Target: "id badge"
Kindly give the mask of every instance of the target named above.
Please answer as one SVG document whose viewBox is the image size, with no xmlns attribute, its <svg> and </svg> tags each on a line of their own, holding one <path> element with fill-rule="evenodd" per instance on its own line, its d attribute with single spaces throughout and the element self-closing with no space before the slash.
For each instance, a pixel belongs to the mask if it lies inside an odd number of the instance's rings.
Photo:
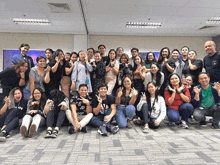
<svg viewBox="0 0 220 165">
<path fill-rule="evenodd" d="M 87 76 L 86 78 L 86 82 L 85 82 L 87 86 L 89 84 L 89 80 Z"/>
</svg>

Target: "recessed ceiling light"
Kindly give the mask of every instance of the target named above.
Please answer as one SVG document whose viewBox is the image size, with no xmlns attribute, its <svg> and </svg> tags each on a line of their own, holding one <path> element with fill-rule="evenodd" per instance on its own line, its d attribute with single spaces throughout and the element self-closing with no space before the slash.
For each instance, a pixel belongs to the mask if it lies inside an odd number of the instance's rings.
<svg viewBox="0 0 220 165">
<path fill-rule="evenodd" d="M 161 26 L 163 24 L 161 23 L 146 22 L 127 22 L 126 25 L 126 27 L 131 28 L 157 28 Z"/>
<path fill-rule="evenodd" d="M 211 24 L 220 24 L 220 18 L 218 17 L 213 17 L 211 18 L 204 23 Z"/>
<path fill-rule="evenodd" d="M 49 20 L 45 19 L 31 19 L 17 18 L 11 18 L 11 22 L 12 21 L 17 24 L 28 25 L 51 25 L 51 22 Z"/>
</svg>

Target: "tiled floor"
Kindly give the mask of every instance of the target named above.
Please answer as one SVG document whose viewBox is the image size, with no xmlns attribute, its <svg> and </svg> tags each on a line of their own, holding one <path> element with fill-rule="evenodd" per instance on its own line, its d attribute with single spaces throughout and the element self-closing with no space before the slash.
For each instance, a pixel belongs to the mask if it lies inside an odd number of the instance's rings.
<svg viewBox="0 0 220 165">
<path fill-rule="evenodd" d="M 191 124 L 188 130 L 180 128 L 180 126 L 170 127 L 163 123 L 161 127 L 157 130 L 150 130 L 150 133 L 146 134 L 142 133 L 142 127 L 134 125 L 132 129 L 122 129 L 115 135 L 110 134 L 106 137 L 103 137 L 98 134 L 96 129 L 89 127 L 88 133 L 78 132 L 72 135 L 67 134 L 67 127 L 62 127 L 61 131 L 56 139 L 44 139 L 45 128 L 40 128 L 38 133 L 32 138 L 23 138 L 19 132 L 19 128 L 11 133 L 11 137 L 5 142 L 0 143 L 0 165 L 9 164 L 44 164 L 83 164 L 87 165 L 100 164 L 120 165 L 139 164 L 147 165 L 152 164 L 170 164 L 168 165 L 177 164 L 208 164 L 213 165 L 220 164 L 220 131 L 213 130 L 209 125 L 201 127 L 197 124 Z"/>
</svg>

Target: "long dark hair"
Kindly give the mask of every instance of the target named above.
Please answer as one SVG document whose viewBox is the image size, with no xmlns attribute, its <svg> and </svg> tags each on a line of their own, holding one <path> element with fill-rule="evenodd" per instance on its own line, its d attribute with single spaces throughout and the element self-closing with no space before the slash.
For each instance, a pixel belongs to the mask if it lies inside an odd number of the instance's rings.
<svg viewBox="0 0 220 165">
<path fill-rule="evenodd" d="M 43 110 L 46 103 L 46 101 L 47 99 L 45 94 L 41 88 L 35 88 L 32 93 L 32 101 L 36 101 L 36 99 L 34 97 L 34 92 L 35 90 L 39 90 L 41 94 L 40 104 L 39 105 L 41 109 L 42 110 Z"/>
<path fill-rule="evenodd" d="M 21 100 L 24 99 L 23 91 L 20 89 L 22 88 L 16 87 L 12 89 L 9 94 L 10 103 L 8 105 L 8 109 L 12 109 L 15 105 L 15 101 L 14 96 L 15 91 L 18 90 L 21 92 L 22 96 Z"/>
<path fill-rule="evenodd" d="M 179 78 L 179 86 L 180 88 L 182 84 L 180 76 L 176 73 L 171 73 L 173 74 L 169 75 L 168 80 L 168 84 L 172 89 L 172 84 L 170 82 L 171 77 L 175 75 Z M 170 95 L 172 95 L 173 92 L 169 90 L 168 86 L 167 85 L 167 89 Z M 185 95 L 185 89 L 184 89 L 182 91 Z"/>
<path fill-rule="evenodd" d="M 156 88 L 157 86 L 155 82 L 150 82 L 147 84 L 147 88 L 145 92 L 147 99 L 148 109 L 150 113 L 152 110 L 151 100 L 151 96 L 148 90 L 148 85 L 151 84 L 155 86 Z M 158 103 L 158 98 L 159 94 L 158 87 L 155 92 L 155 103 L 157 101 Z"/>
<path fill-rule="evenodd" d="M 109 55 L 111 51 L 114 51 L 115 55 L 115 57 L 114 61 L 117 57 L 117 55 L 115 50 L 114 49 L 110 49 L 108 53 L 108 57 L 107 61 L 106 66 L 108 66 L 110 62 L 110 58 Z"/>
<path fill-rule="evenodd" d="M 134 60 L 136 61 L 136 57 L 139 57 L 141 61 L 141 63 L 139 63 L 143 66 L 144 65 L 142 59 L 143 58 L 139 55 L 137 55 Z M 137 63 L 136 65 L 135 61 L 134 62 L 134 67 L 133 71 L 135 71 L 137 68 Z"/>
<path fill-rule="evenodd" d="M 49 98 L 54 101 L 54 106 L 57 107 L 58 107 L 59 104 L 66 98 L 65 94 L 61 91 L 57 89 L 54 89 L 50 91 L 50 97 Z"/>
<path fill-rule="evenodd" d="M 26 76 L 29 77 L 30 67 L 29 63 L 27 59 L 22 59 L 15 65 L 13 65 L 13 66 L 18 77 L 20 77 L 20 71 L 21 73 L 20 68 L 20 67 L 25 65 L 27 62 L 28 66 L 28 69 L 25 73 L 25 78 Z"/>
<path fill-rule="evenodd" d="M 162 76 L 160 71 L 160 67 L 158 63 L 157 62 L 153 62 L 150 66 L 151 68 L 152 65 L 156 65 L 159 69 L 157 72 L 156 77 L 156 85 L 158 88 L 161 84 L 161 78 Z M 153 80 L 153 76 L 154 76 L 152 72 L 150 72 L 152 77 L 152 82 Z"/>
<path fill-rule="evenodd" d="M 165 49 L 169 50 L 168 51 L 168 56 L 167 57 L 169 60 L 170 56 L 170 49 L 167 47 L 165 47 L 161 49 L 160 54 L 158 59 L 158 63 L 161 64 L 162 63 L 164 59 L 162 55 L 162 51 Z"/>
<path fill-rule="evenodd" d="M 150 64 L 154 62 L 157 62 L 155 55 L 153 52 L 148 52 L 146 57 L 145 62 L 146 64 Z M 151 53 L 152 53 L 154 57 L 153 61 L 151 63 L 148 59 L 148 55 Z"/>
<path fill-rule="evenodd" d="M 125 96 L 126 92 L 126 87 L 125 89 L 124 83 L 125 77 L 126 79 L 128 77 L 131 81 L 131 88 L 133 88 L 133 80 L 131 76 L 129 75 L 125 75 L 122 79 L 122 85 L 123 89 L 122 93 L 123 91 L 123 96 Z"/>
</svg>

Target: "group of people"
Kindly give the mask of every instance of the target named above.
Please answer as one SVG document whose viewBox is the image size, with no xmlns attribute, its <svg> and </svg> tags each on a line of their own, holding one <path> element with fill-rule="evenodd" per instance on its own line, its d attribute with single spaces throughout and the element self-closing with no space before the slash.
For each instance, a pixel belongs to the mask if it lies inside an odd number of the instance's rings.
<svg viewBox="0 0 220 165">
<path fill-rule="evenodd" d="M 4 98 L 0 112 L 0 124 L 1 130 L 0 137 L 0 141 L 5 141 L 11 130 L 15 129 L 19 124 L 19 119 L 23 119 L 20 128 L 21 134 L 25 137 L 32 137 L 39 127 L 46 124 L 46 133 L 45 138 L 56 138 L 62 125 L 68 125 L 68 132 L 72 134 L 77 131 L 87 132 L 87 126 L 88 124 L 96 128 L 101 135 L 106 136 L 110 133 L 114 134 L 118 132 L 120 128 L 132 128 L 132 122 L 143 126 L 143 133 L 149 133 L 149 128 L 156 129 L 160 127 L 161 123 L 167 115 L 169 121 L 169 125 L 174 126 L 178 124 L 185 129 L 189 128 L 188 122 L 193 119 L 199 122 L 201 126 L 211 122 L 213 129 L 219 129 L 220 109 L 219 103 L 220 99 L 220 55 L 216 50 L 216 44 L 212 41 L 205 42 L 205 50 L 208 54 L 203 61 L 197 58 L 196 51 L 190 49 L 186 46 L 181 48 L 181 58 L 179 49 L 170 51 L 168 47 L 162 48 L 157 61 L 154 52 L 148 52 L 145 60 L 140 56 L 138 48 L 131 48 L 131 59 L 124 51 L 122 47 L 118 47 L 116 50 L 111 49 L 106 56 L 106 49 L 105 45 L 98 45 L 98 52 L 91 48 L 87 48 L 87 55 L 82 50 L 77 53 L 75 52 L 65 54 L 60 48 L 55 51 L 49 48 L 45 50 L 45 57 L 41 56 L 37 57 L 35 66 L 32 58 L 27 55 L 30 48 L 29 44 L 22 44 L 20 47 L 21 54 L 12 56 L 11 66 L 0 72 L 0 82 L 3 89 Z M 213 116 L 210 120 L 206 121 L 206 116 Z M 203 67 L 207 72 L 202 72 Z M 111 124 L 114 119 L 116 124 Z"/>
</svg>

